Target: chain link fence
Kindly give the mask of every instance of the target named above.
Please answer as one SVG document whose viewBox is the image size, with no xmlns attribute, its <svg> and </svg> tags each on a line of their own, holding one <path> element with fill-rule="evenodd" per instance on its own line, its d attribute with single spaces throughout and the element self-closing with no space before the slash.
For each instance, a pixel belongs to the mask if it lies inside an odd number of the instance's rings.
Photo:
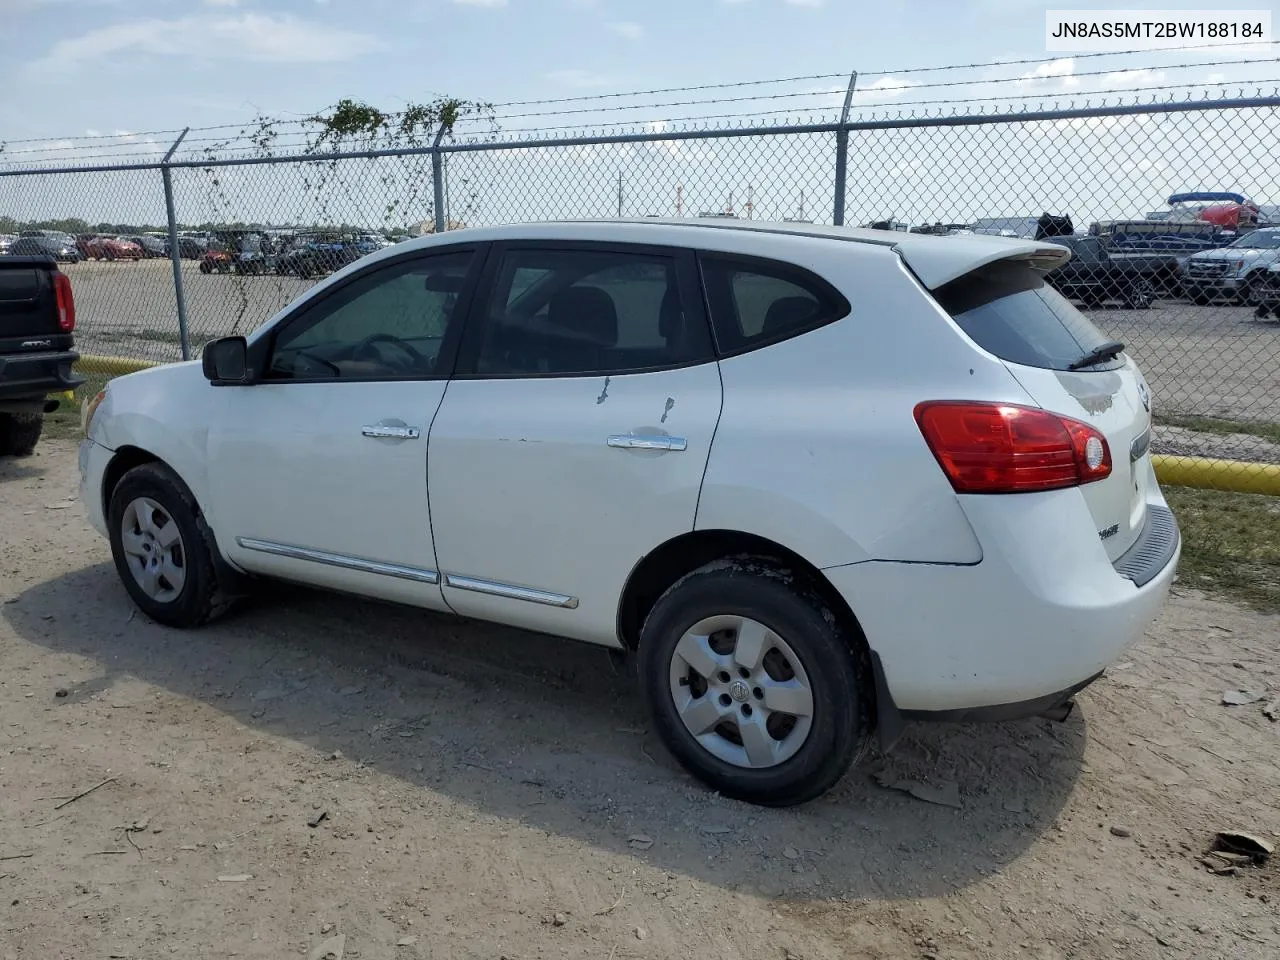
<svg viewBox="0 0 1280 960">
<path fill-rule="evenodd" d="M 1170 463 L 1181 457 L 1222 461 L 1207 478 L 1280 472 L 1280 266 L 1280 167 L 1280 97 L 1257 97 L 855 121 L 712 129 L 669 129 L 660 123 L 622 133 L 567 135 L 470 133 L 404 149 L 293 156 L 174 154 L 94 167 L 0 166 L 0 232 L 19 236 L 8 249 L 20 252 L 23 232 L 78 229 L 66 260 L 78 303 L 78 343 L 85 370 L 110 373 L 183 358 L 182 311 L 190 356 L 218 335 L 250 332 L 330 271 L 409 236 L 503 222 L 570 218 L 731 216 L 745 219 L 867 225 L 940 233 L 981 232 L 1045 238 L 1072 246 L 1074 257 L 1050 279 L 1107 334 L 1125 343 L 1150 382 L 1157 422 L 1153 449 Z M 1244 192 L 1236 198 L 1195 196 L 1195 191 Z M 172 204 L 166 207 L 165 176 L 171 180 Z"/>
</svg>

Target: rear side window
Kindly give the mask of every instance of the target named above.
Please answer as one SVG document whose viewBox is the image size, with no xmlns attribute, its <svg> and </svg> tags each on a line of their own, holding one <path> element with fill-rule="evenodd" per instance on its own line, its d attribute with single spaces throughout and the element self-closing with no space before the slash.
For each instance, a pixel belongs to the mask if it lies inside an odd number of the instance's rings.
<svg viewBox="0 0 1280 960">
<path fill-rule="evenodd" d="M 1044 369 L 1065 370 L 1095 349 L 1111 341 L 1091 321 L 1045 281 L 1043 274 L 1024 263 L 1005 260 L 986 265 L 938 288 L 932 295 L 969 337 L 986 350 L 1005 361 Z M 1118 357 L 1088 369 L 1113 369 L 1124 365 L 1123 359 Z"/>
<path fill-rule="evenodd" d="M 788 338 L 842 318 L 851 311 L 847 300 L 829 284 L 810 272 L 782 262 L 704 254 L 699 257 L 718 349 L 722 355 L 734 354 Z"/>
</svg>

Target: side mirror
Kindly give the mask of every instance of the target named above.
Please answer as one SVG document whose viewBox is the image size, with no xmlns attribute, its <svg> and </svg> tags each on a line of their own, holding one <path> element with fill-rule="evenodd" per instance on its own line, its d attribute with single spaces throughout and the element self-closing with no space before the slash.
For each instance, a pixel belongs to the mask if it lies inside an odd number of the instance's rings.
<svg viewBox="0 0 1280 960">
<path fill-rule="evenodd" d="M 206 378 L 216 385 L 220 385 L 249 382 L 247 342 L 244 336 L 230 336 L 208 342 L 203 349 L 202 358 L 203 372 Z"/>
</svg>

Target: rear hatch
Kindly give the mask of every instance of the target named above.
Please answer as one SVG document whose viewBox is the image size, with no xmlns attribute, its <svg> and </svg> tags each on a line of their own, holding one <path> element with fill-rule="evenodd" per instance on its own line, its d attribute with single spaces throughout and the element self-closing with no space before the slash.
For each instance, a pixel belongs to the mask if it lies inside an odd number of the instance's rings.
<svg viewBox="0 0 1280 960">
<path fill-rule="evenodd" d="M 2 257 L 0 261 L 0 355 L 8 355 L 70 349 L 71 336 L 60 329 L 57 299 L 53 278 L 56 267 L 44 257 Z"/>
<path fill-rule="evenodd" d="M 1149 389 L 1131 358 L 1084 315 L 1044 280 L 1043 264 L 1023 255 L 987 263 L 935 289 L 932 295 L 973 342 L 1000 359 L 1036 403 L 1047 411 L 1085 422 L 1103 434 L 1111 451 L 1111 475 L 1079 486 L 1103 544 L 1113 562 L 1141 535 L 1146 513 L 1151 418 Z"/>
</svg>

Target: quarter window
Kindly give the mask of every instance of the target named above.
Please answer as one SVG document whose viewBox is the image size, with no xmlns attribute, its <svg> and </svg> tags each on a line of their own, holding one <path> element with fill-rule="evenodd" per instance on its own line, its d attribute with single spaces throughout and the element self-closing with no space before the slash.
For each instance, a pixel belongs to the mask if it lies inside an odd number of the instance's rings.
<svg viewBox="0 0 1280 960">
<path fill-rule="evenodd" d="M 274 380 L 307 379 L 415 379 L 446 375 L 449 371 L 437 370 L 437 362 L 474 254 L 460 251 L 402 261 L 361 276 L 329 296 L 283 330 L 273 347 L 264 377 Z"/>
<path fill-rule="evenodd" d="M 606 250 L 510 249 L 504 255 L 495 275 L 475 370 L 482 376 L 512 376 L 613 374 L 674 366 L 709 358 L 709 342 L 701 312 L 690 311 L 682 300 L 676 258 L 654 254 Z"/>
<path fill-rule="evenodd" d="M 807 271 L 787 264 L 704 254 L 700 259 L 717 345 L 722 354 L 733 354 L 791 337 L 839 319 L 849 313 L 849 304 L 833 287 Z"/>
</svg>

